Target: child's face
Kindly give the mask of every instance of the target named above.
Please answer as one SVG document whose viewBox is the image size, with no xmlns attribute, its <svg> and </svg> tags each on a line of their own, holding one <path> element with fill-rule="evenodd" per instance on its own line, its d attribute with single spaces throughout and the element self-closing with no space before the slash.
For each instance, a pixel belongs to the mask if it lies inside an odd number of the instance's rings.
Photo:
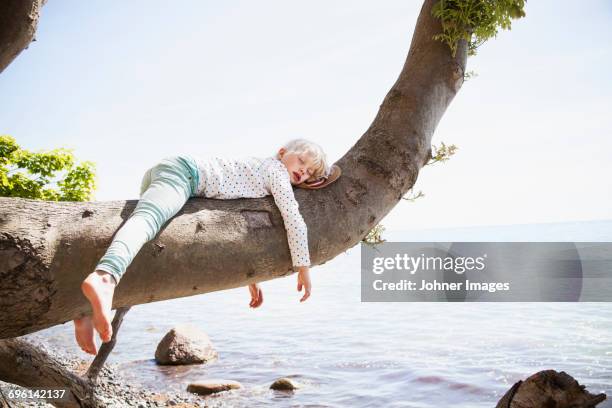
<svg viewBox="0 0 612 408">
<path fill-rule="evenodd" d="M 289 174 L 292 185 L 297 185 L 309 179 L 313 173 L 313 161 L 309 154 L 298 154 L 291 152 L 287 152 L 285 148 L 281 148 L 278 153 L 281 157 L 280 161 L 285 165 Z"/>
</svg>

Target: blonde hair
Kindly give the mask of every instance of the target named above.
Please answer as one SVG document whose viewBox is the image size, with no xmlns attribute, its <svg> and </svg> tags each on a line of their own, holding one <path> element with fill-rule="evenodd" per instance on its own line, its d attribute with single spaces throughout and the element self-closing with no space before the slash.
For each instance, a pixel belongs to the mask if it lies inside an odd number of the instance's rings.
<svg viewBox="0 0 612 408">
<path fill-rule="evenodd" d="M 329 166 L 327 161 L 327 157 L 321 146 L 305 139 L 293 139 L 283 146 L 287 151 L 296 154 L 306 154 L 310 156 L 313 162 L 313 173 L 310 179 L 314 180 L 322 176 L 327 176 L 329 172 Z M 278 152 L 275 157 L 280 160 L 280 155 Z"/>
</svg>

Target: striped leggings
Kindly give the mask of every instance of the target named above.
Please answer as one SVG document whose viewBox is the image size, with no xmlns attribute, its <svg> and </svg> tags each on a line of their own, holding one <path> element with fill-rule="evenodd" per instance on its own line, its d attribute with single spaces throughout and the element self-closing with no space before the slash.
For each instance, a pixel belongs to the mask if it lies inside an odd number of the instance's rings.
<svg viewBox="0 0 612 408">
<path fill-rule="evenodd" d="M 97 265 L 95 269 L 107 272 L 114 278 L 117 284 L 136 255 L 144 244 L 153 239 L 168 220 L 178 213 L 189 198 L 195 195 L 199 180 L 197 166 L 194 160 L 187 156 L 175 156 L 166 158 L 146 171 L 142 181 L 139 200 L 132 214 L 115 235 L 108 249 Z"/>
</svg>

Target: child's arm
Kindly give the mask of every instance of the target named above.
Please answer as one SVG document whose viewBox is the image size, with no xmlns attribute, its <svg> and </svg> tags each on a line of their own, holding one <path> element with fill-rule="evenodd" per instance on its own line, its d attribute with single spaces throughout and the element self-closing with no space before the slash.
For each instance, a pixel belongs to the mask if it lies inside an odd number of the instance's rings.
<svg viewBox="0 0 612 408">
<path fill-rule="evenodd" d="M 257 308 L 258 307 L 262 304 L 263 300 L 263 294 L 261 290 L 261 289 L 257 283 L 256 283 L 248 285 L 251 296 L 251 300 L 249 306 L 253 308 Z"/>
<path fill-rule="evenodd" d="M 298 292 L 303 286 L 306 292 L 300 301 L 306 300 L 310 295 L 311 285 L 309 274 L 310 261 L 307 234 L 307 227 L 299 210 L 299 205 L 295 198 L 288 174 L 282 170 L 275 168 L 270 171 L 269 176 L 270 190 L 279 209 L 283 218 L 286 230 L 293 266 L 298 269 Z"/>
<path fill-rule="evenodd" d="M 298 283 L 297 290 L 300 291 L 304 288 L 304 294 L 300 301 L 301 302 L 306 300 L 310 296 L 311 290 L 311 283 L 309 273 L 309 267 L 303 266 L 298 268 Z"/>
</svg>

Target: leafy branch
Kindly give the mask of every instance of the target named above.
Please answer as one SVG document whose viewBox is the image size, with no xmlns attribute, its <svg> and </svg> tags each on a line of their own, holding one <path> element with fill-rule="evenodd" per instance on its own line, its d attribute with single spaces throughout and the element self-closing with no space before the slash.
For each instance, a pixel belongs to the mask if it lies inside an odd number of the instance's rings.
<svg viewBox="0 0 612 408">
<path fill-rule="evenodd" d="M 60 148 L 44 152 L 32 152 L 21 148 L 13 137 L 6 135 L 0 135 L 0 196 L 15 197 L 56 201 L 90 201 L 96 187 L 95 178 L 95 165 L 91 162 L 87 161 L 77 164 L 72 150 Z"/>
<path fill-rule="evenodd" d="M 468 55 L 475 55 L 477 48 L 489 39 L 496 36 L 500 29 L 511 30 L 511 20 L 525 17 L 524 7 L 526 0 L 441 0 L 432 7 L 432 15 L 440 20 L 442 25 L 442 33 L 435 35 L 432 39 L 442 41 L 448 45 L 454 58 L 456 53 L 459 41 L 464 40 L 468 42 Z"/>
</svg>

